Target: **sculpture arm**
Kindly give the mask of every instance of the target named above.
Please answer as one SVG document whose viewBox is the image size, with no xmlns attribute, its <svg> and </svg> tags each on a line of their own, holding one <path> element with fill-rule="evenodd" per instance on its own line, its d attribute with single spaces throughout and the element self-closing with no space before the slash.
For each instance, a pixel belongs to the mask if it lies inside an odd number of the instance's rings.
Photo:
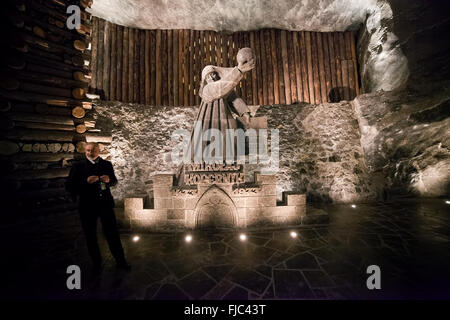
<svg viewBox="0 0 450 320">
<path fill-rule="evenodd" d="M 244 115 L 245 113 L 250 112 L 250 110 L 246 103 L 245 103 L 243 99 L 238 96 L 234 90 L 227 98 L 229 103 L 233 106 L 237 114 L 240 116 Z"/>
<path fill-rule="evenodd" d="M 212 101 L 223 97 L 229 94 L 239 82 L 243 78 L 243 73 L 236 67 L 235 67 L 225 74 L 220 80 L 213 82 L 209 83 L 203 88 L 202 93 L 202 100 L 207 103 Z"/>
</svg>

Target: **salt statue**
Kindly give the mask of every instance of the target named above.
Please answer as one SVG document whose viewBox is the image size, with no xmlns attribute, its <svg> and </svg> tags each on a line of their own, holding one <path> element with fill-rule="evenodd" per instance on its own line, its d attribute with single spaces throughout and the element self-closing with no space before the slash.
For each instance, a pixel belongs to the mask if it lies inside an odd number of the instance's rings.
<svg viewBox="0 0 450 320">
<path fill-rule="evenodd" d="M 245 72 L 251 71 L 255 66 L 255 58 L 251 48 L 241 48 L 237 54 L 237 59 L 238 65 L 235 67 L 221 67 L 210 65 L 206 66 L 202 71 L 201 78 L 201 85 L 199 91 L 199 95 L 202 99 L 196 121 L 201 124 L 202 128 L 201 132 L 202 136 L 194 137 L 194 128 L 192 129 L 189 152 L 191 156 L 196 154 L 196 152 L 203 152 L 211 142 L 207 134 L 203 135 L 208 129 L 218 129 L 222 134 L 222 159 L 225 160 L 226 144 L 231 142 L 226 134 L 226 129 L 236 129 L 240 128 L 244 129 L 248 126 L 250 117 L 255 114 L 255 108 L 250 108 L 236 93 L 235 88 L 239 83 L 243 77 Z"/>
</svg>

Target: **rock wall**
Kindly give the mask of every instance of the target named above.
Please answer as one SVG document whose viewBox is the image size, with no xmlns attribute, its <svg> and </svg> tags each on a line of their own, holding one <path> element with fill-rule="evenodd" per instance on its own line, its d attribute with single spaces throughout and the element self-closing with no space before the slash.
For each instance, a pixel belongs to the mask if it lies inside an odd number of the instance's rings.
<svg viewBox="0 0 450 320">
<path fill-rule="evenodd" d="M 277 194 L 280 201 L 282 191 L 306 192 L 309 200 L 342 202 L 361 201 L 376 197 L 376 185 L 368 178 L 360 141 L 358 123 L 353 114 L 352 106 L 347 102 L 313 105 L 309 104 L 265 106 L 258 110 L 257 116 L 268 116 L 269 128 L 279 128 L 280 156 L 280 169 L 277 175 Z M 171 151 L 177 142 L 171 140 L 171 133 L 178 129 L 190 129 L 197 111 L 197 107 L 185 108 L 161 108 L 142 105 L 107 102 L 101 102 L 95 107 L 96 111 L 97 123 L 112 134 L 113 141 L 109 149 L 116 174 L 120 182 L 112 192 L 120 206 L 124 197 L 145 196 L 151 193 L 152 187 L 151 176 L 156 173 L 176 172 L 177 166 L 171 162 Z M 248 176 L 253 177 L 253 173 L 249 169 Z"/>
</svg>

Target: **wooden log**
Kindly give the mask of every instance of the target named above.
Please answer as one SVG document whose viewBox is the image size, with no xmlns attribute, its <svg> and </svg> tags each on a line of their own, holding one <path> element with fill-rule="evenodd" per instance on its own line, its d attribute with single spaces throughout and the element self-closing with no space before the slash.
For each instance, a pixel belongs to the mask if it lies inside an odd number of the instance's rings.
<svg viewBox="0 0 450 320">
<path fill-rule="evenodd" d="M 271 30 L 265 29 L 261 31 L 264 41 L 263 43 L 260 38 L 260 43 L 261 57 L 263 65 L 262 70 L 263 82 L 263 101 L 267 104 L 271 105 L 275 103 L 276 99 L 274 99 L 274 90 L 273 81 L 274 83 L 273 66 L 272 53 L 273 49 L 271 46 Z M 254 72 L 252 69 L 252 73 Z"/>
<path fill-rule="evenodd" d="M 116 29 L 117 25 L 111 24 L 110 29 L 110 66 L 109 75 L 110 73 L 109 82 L 109 98 L 112 102 L 116 100 L 116 95 L 117 61 L 117 34 Z"/>
<path fill-rule="evenodd" d="M 222 32 L 220 35 L 221 37 L 221 56 L 222 66 L 225 67 L 229 67 L 228 52 L 227 44 L 228 38 L 226 34 Z M 253 50 L 255 53 L 254 46 L 254 33 L 253 36 Z"/>
<path fill-rule="evenodd" d="M 150 72 L 151 76 L 150 85 L 150 101 L 151 105 L 156 105 L 156 53 L 157 55 L 156 48 L 156 31 L 151 29 L 150 34 Z"/>
<path fill-rule="evenodd" d="M 134 67 L 133 76 L 133 102 L 135 103 L 139 103 L 140 91 L 140 84 L 139 80 L 140 68 L 139 61 L 140 63 L 140 55 L 139 51 L 140 47 L 139 30 L 140 29 L 134 29 L 134 60 L 133 69 Z"/>
<path fill-rule="evenodd" d="M 43 141 L 41 142 L 56 141 L 71 142 L 74 137 L 74 132 L 56 131 L 39 130 L 21 129 L 14 129 L 4 132 L 3 135 L 4 137 L 10 140 L 25 141 Z"/>
<path fill-rule="evenodd" d="M 353 68 L 354 75 L 355 89 L 355 93 L 357 97 L 360 94 L 359 83 L 358 66 L 357 61 L 355 40 L 355 36 L 354 32 L 351 32 L 350 40 L 351 42 L 351 52 Z"/>
<path fill-rule="evenodd" d="M 172 35 L 173 31 L 171 30 L 167 30 L 167 93 L 168 97 L 167 101 L 169 106 L 173 106 L 174 105 L 173 96 L 173 86 L 172 88 L 173 80 L 173 44 Z"/>
<path fill-rule="evenodd" d="M 275 35 L 276 48 L 279 48 L 276 50 L 277 58 L 277 63 L 278 83 L 280 100 L 279 104 L 286 104 L 286 95 L 284 78 L 283 63 L 283 54 L 281 48 L 282 47 L 281 42 L 281 30 L 276 30 Z"/>
<path fill-rule="evenodd" d="M 144 54 L 145 58 L 145 104 L 149 105 L 151 100 L 150 99 L 150 83 L 151 79 L 150 66 L 150 32 L 149 30 L 145 30 L 145 35 L 144 33 L 145 39 L 145 44 L 144 42 L 145 50 Z"/>
<path fill-rule="evenodd" d="M 301 32 L 300 45 L 301 49 L 302 67 L 302 73 L 305 75 L 303 84 L 305 101 L 309 103 L 314 103 L 314 89 L 313 84 L 312 67 L 311 54 L 310 37 L 307 32 Z"/>
<path fill-rule="evenodd" d="M 90 142 L 105 143 L 112 143 L 112 137 L 110 136 L 105 136 L 101 134 L 93 133 L 87 133 L 83 135 L 86 139 L 87 144 L 88 143 Z"/>
<path fill-rule="evenodd" d="M 75 119 L 69 117 L 56 115 L 46 114 L 29 113 L 23 112 L 11 112 L 7 114 L 9 118 L 17 122 L 19 121 L 24 122 L 30 122 L 50 124 L 54 124 L 67 126 L 71 126 L 73 130 L 75 124 L 77 123 Z M 95 121 L 91 120 L 85 120 L 84 124 L 86 127 L 93 128 L 95 127 Z M 83 113 L 85 109 L 81 109 L 73 112 L 75 113 L 79 112 Z"/>
<path fill-rule="evenodd" d="M 184 62 L 184 69 L 183 67 L 184 73 L 184 92 L 183 90 L 184 95 L 183 99 L 184 103 L 185 106 L 189 106 L 189 74 L 190 70 L 189 61 L 189 51 L 190 37 L 189 30 L 183 30 L 184 34 L 183 40 L 184 40 L 183 56 Z"/>
<path fill-rule="evenodd" d="M 25 68 L 26 64 L 24 60 L 24 59 L 21 58 L 21 56 L 16 56 L 8 55 L 4 60 L 6 65 L 11 68 L 17 70 L 21 70 Z"/>
<path fill-rule="evenodd" d="M 110 42 L 111 36 L 111 23 L 105 20 L 105 25 L 103 43 L 103 74 L 102 87 L 104 94 L 105 100 L 110 100 L 110 92 L 109 81 L 111 76 L 110 72 L 110 68 L 111 40 Z"/>
<path fill-rule="evenodd" d="M 0 140 L 0 155 L 9 156 L 18 153 L 20 150 L 20 148 L 18 144 L 10 141 L 4 140 Z"/>
<path fill-rule="evenodd" d="M 339 39 L 339 35 L 336 33 L 334 33 L 334 37 L 335 59 L 336 72 L 337 86 L 337 90 L 335 90 L 336 96 L 336 101 L 340 101 L 344 99 L 343 85 L 342 78 L 341 54 L 341 51 Z"/>
<path fill-rule="evenodd" d="M 31 46 L 56 54 L 66 53 L 71 55 L 78 54 L 80 52 L 71 46 L 66 46 L 50 41 L 46 39 L 43 39 L 37 36 L 32 35 L 25 32 L 19 32 L 13 37 L 19 37 Z M 34 28 L 37 30 L 38 26 Z"/>
<path fill-rule="evenodd" d="M 290 82 L 291 88 L 290 86 L 291 96 L 291 103 L 296 103 L 299 101 L 297 95 L 296 63 L 295 58 L 294 49 L 294 45 L 293 32 L 289 31 L 287 34 L 288 59 L 289 71 Z"/>
<path fill-rule="evenodd" d="M 162 30 L 158 29 L 156 32 L 155 56 L 155 69 L 156 77 L 155 82 L 156 80 L 155 86 L 156 84 L 155 91 L 155 104 L 159 106 L 162 105 L 162 71 L 161 60 L 162 52 L 161 48 Z"/>
<path fill-rule="evenodd" d="M 195 58 L 196 62 L 194 80 L 195 81 L 194 86 L 195 94 L 194 92 L 195 98 L 195 103 L 196 105 L 200 105 L 200 101 L 199 90 L 201 83 L 202 61 L 202 57 L 201 36 L 201 31 L 196 31 L 195 34 L 196 47 L 195 54 Z"/>
<path fill-rule="evenodd" d="M 329 52 L 330 77 L 331 85 L 331 89 L 329 93 L 329 98 L 331 102 L 335 102 L 338 101 L 338 95 L 336 92 L 337 87 L 336 66 L 336 60 L 334 46 L 334 37 L 332 33 L 327 33 L 328 46 Z"/>
<path fill-rule="evenodd" d="M 65 108 L 57 107 L 50 106 L 46 104 L 36 104 L 35 106 L 31 105 L 26 105 L 30 107 L 30 111 L 27 111 L 27 109 L 21 109 L 17 108 L 16 104 L 13 110 L 16 111 L 28 112 L 33 112 L 33 108 L 35 110 L 34 111 L 40 114 L 61 115 L 67 116 L 71 116 L 72 112 L 73 111 L 69 108 Z"/>
<path fill-rule="evenodd" d="M 58 153 L 41 153 L 21 152 L 23 153 L 18 153 L 14 155 L 10 158 L 12 162 L 13 161 L 18 163 L 27 162 L 58 162 L 63 160 L 63 159 L 67 160 L 71 160 L 77 158 L 77 154 L 64 152 Z"/>
<path fill-rule="evenodd" d="M 97 18 L 98 22 L 98 36 L 97 45 L 98 49 L 97 56 L 97 69 L 98 70 L 93 70 L 94 73 L 96 71 L 96 85 L 95 87 L 101 95 L 103 99 L 105 98 L 104 94 L 103 85 L 103 68 L 104 46 L 104 25 L 105 21 Z"/>
<path fill-rule="evenodd" d="M 140 42 L 139 49 L 139 103 L 144 104 L 145 104 L 145 51 L 145 30 L 139 30 L 139 38 Z"/>
<path fill-rule="evenodd" d="M 257 103 L 254 105 L 262 105 L 263 103 L 263 81 L 262 76 L 263 78 L 262 69 L 262 62 L 260 41 L 259 32 L 257 31 L 253 31 L 255 46 L 256 66 L 257 94 L 256 92 L 257 98 Z M 270 41 L 270 39 L 267 40 Z"/>
<path fill-rule="evenodd" d="M 81 88 L 85 88 L 88 86 L 85 82 L 69 79 L 54 76 L 45 74 L 26 71 L 19 71 L 15 73 L 15 77 L 19 80 L 36 83 L 41 83 L 47 85 L 54 86 L 60 88 L 72 88 L 76 87 Z"/>
<path fill-rule="evenodd" d="M 80 67 L 74 66 L 71 58 L 68 63 L 57 61 L 51 56 L 47 57 L 36 55 L 32 52 L 22 56 L 23 60 L 26 61 L 27 65 L 32 63 L 40 66 L 48 68 L 50 70 L 57 70 L 66 71 L 68 75 L 66 78 L 71 79 L 70 73 L 72 73 L 76 71 L 84 73 L 85 75 L 89 74 L 89 70 L 87 70 L 84 66 Z M 46 71 L 42 73 L 47 73 Z"/>
<path fill-rule="evenodd" d="M 293 49 L 295 64 L 296 89 L 297 93 L 298 102 L 306 102 L 304 98 L 303 87 L 303 81 L 302 68 L 301 70 L 302 65 L 301 56 L 300 41 L 299 36 L 300 38 L 300 33 L 295 31 L 294 33 L 293 31 Z"/>
<path fill-rule="evenodd" d="M 350 101 L 350 95 L 348 79 L 348 68 L 346 59 L 347 59 L 346 47 L 345 43 L 344 32 L 340 32 L 338 33 L 339 37 L 340 55 L 341 61 L 342 78 L 343 94 L 343 99 L 348 101 L 349 99 Z"/>
<path fill-rule="evenodd" d="M 128 102 L 133 102 L 134 96 L 134 88 L 133 84 L 134 78 L 133 74 L 134 72 L 134 62 L 135 34 L 134 29 L 129 28 L 129 36 L 128 57 Z"/>
<path fill-rule="evenodd" d="M 289 70 L 288 58 L 287 43 L 287 31 L 283 30 L 281 30 L 281 47 L 282 61 L 283 71 L 284 81 L 285 97 L 285 101 L 288 105 L 292 103 L 292 99 L 290 83 Z"/>
<path fill-rule="evenodd" d="M 73 79 L 72 74 L 71 72 L 54 69 L 48 67 L 37 65 L 30 63 L 26 66 L 25 70 L 31 73 L 46 74 L 50 76 L 54 76 L 60 78 L 69 79 Z"/>
<path fill-rule="evenodd" d="M 173 30 L 173 56 L 172 60 L 173 66 L 173 98 L 174 106 L 179 106 L 179 89 L 178 91 L 179 85 L 179 60 L 178 62 L 179 54 L 179 34 L 178 30 Z"/>
<path fill-rule="evenodd" d="M 4 89 L 9 91 L 16 90 L 20 87 L 20 83 L 17 79 L 9 77 L 7 78 L 1 78 L 0 81 L 0 88 Z"/>
<path fill-rule="evenodd" d="M 319 104 L 322 103 L 320 87 L 319 65 L 318 57 L 317 38 L 317 33 L 315 32 L 311 32 L 311 44 L 312 60 L 314 88 L 315 104 Z"/>
<path fill-rule="evenodd" d="M 75 71 L 74 73 L 73 71 L 73 79 L 79 81 L 86 83 L 92 83 L 91 78 L 92 77 L 88 74 L 84 74 L 84 73 L 79 71 Z"/>
<path fill-rule="evenodd" d="M 263 30 L 259 30 L 259 41 L 261 58 L 261 62 L 262 78 L 264 79 L 262 83 L 262 104 L 267 105 L 269 104 L 269 88 L 270 82 L 267 80 L 269 75 L 268 66 L 266 61 L 267 59 L 266 51 L 266 47 L 270 47 L 265 42 L 269 39 L 265 39 L 265 31 Z"/>
<path fill-rule="evenodd" d="M 67 131 L 75 132 L 77 128 L 72 125 L 67 125 L 48 123 L 27 122 L 25 121 L 15 121 L 14 124 L 16 128 L 34 129 L 43 130 Z M 84 131 L 78 133 L 82 133 L 86 130 L 84 126 Z"/>
<path fill-rule="evenodd" d="M 189 56 L 189 75 L 188 79 L 189 83 L 188 82 L 189 94 L 189 106 L 193 106 L 195 104 L 194 97 L 194 77 L 195 69 L 193 68 L 194 64 L 194 35 L 194 31 L 190 29 L 189 34 L 189 40 L 188 44 Z M 218 52 L 216 52 L 216 56 L 218 59 Z M 216 45 L 217 47 L 217 42 Z"/>
<path fill-rule="evenodd" d="M 251 31 L 249 35 L 250 41 L 250 47 L 253 51 L 255 55 L 255 67 L 252 72 L 251 76 L 252 94 L 253 92 L 252 101 L 253 105 L 258 105 L 258 88 L 257 77 L 259 76 L 258 67 L 257 67 L 260 62 L 255 43 L 255 32 Z M 247 103 L 251 103 L 249 100 Z"/>
<path fill-rule="evenodd" d="M 319 74 L 319 83 L 321 98 L 321 102 L 327 102 L 327 91 L 325 75 L 324 55 L 324 51 L 322 39 L 322 34 L 319 32 L 316 33 L 317 47 L 318 56 Z"/>
<path fill-rule="evenodd" d="M 83 108 L 79 107 L 74 107 L 76 108 L 72 109 L 72 116 L 79 119 L 84 117 L 85 115 L 85 110 Z"/>
<path fill-rule="evenodd" d="M 115 94 L 117 102 L 118 101 L 123 101 L 122 98 L 122 77 L 123 55 L 123 46 L 122 48 L 123 40 L 123 31 L 124 27 L 117 25 L 117 31 L 116 29 L 117 34 L 116 39 L 117 43 L 116 44 L 117 59 L 116 64 L 117 71 L 116 72 Z"/>
<path fill-rule="evenodd" d="M 167 106 L 168 104 L 168 96 L 167 85 L 168 81 L 167 72 L 167 30 L 162 30 L 161 35 L 161 65 L 161 82 L 162 80 L 161 88 L 162 92 L 161 101 L 162 105 Z"/>
<path fill-rule="evenodd" d="M 20 81 L 20 90 L 27 92 L 33 92 L 40 93 L 57 96 L 63 97 L 70 98 L 72 97 L 72 93 L 70 89 L 64 88 L 60 88 L 52 87 L 44 85 L 40 85 L 33 83 Z"/>
<path fill-rule="evenodd" d="M 184 54 L 184 31 L 182 30 L 178 30 L 178 35 L 179 41 L 178 45 L 179 47 L 178 58 L 179 66 L 178 70 L 179 74 L 179 98 L 178 96 L 179 101 L 179 105 L 184 105 L 184 82 L 183 84 L 184 78 L 184 69 L 185 65 Z"/>
<path fill-rule="evenodd" d="M 128 64 L 129 52 L 129 28 L 125 27 L 123 29 L 123 39 L 122 52 L 123 50 L 122 57 L 122 80 L 121 78 L 122 84 L 122 101 L 127 102 L 129 102 L 128 91 L 129 85 L 128 72 L 129 62 Z"/>
<path fill-rule="evenodd" d="M 34 102 L 65 107 L 72 107 L 79 106 L 85 109 L 92 109 L 92 104 L 91 102 L 69 99 L 56 96 L 52 96 L 40 94 L 32 93 L 34 92 L 16 91 L 10 91 L 0 90 L 0 96 L 11 100 L 15 100 L 23 102 Z"/>
<path fill-rule="evenodd" d="M 64 178 L 68 176 L 71 168 L 51 168 L 53 169 L 33 170 L 24 170 L 15 172 L 11 174 L 4 176 L 8 179 L 21 180 L 30 180 L 45 179 L 49 179 Z"/>
<path fill-rule="evenodd" d="M 328 34 L 323 32 L 322 37 L 323 58 L 323 62 L 325 77 L 325 83 L 324 85 L 326 93 L 326 102 L 331 102 L 330 93 L 332 88 L 331 85 L 331 75 L 330 66 L 329 53 L 328 38 Z"/>
</svg>

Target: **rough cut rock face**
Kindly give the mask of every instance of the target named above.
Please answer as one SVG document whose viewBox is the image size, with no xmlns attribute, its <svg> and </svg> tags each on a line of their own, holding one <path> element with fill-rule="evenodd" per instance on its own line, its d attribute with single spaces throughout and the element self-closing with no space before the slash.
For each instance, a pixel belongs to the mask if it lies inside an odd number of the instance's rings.
<svg viewBox="0 0 450 320">
<path fill-rule="evenodd" d="M 145 29 L 192 29 L 196 30 L 237 31 L 252 30 L 264 28 L 277 28 L 290 30 L 323 31 L 344 31 L 350 28 L 356 31 L 363 22 L 367 13 L 375 4 L 377 0 L 303 0 L 299 1 L 287 0 L 272 1 L 268 0 L 229 0 L 225 1 L 217 0 L 171 0 L 163 1 L 145 0 L 95 0 L 90 11 L 94 15 L 120 25 Z"/>
<path fill-rule="evenodd" d="M 408 91 L 382 92 L 360 95 L 353 102 L 356 115 L 359 121 L 361 134 L 361 143 L 363 147 L 367 164 L 371 172 L 379 172 L 386 177 L 385 186 L 394 193 L 413 193 L 420 196 L 443 196 L 449 194 L 450 188 L 450 90 L 444 90 L 440 93 L 432 96 L 422 95 Z"/>
</svg>

